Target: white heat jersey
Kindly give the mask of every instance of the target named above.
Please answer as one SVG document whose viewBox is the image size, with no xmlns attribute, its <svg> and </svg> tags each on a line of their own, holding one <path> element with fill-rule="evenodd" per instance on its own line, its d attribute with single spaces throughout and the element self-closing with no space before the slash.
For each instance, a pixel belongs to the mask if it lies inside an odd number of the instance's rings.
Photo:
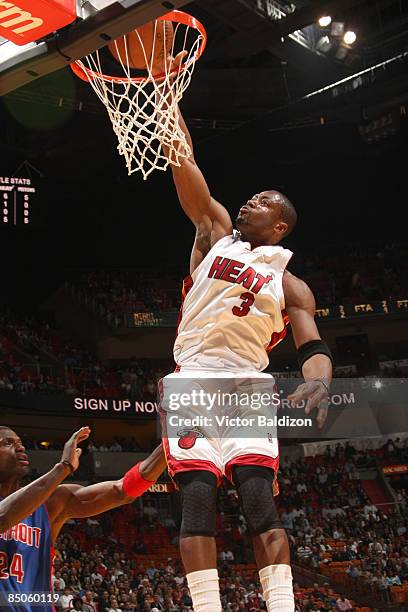
<svg viewBox="0 0 408 612">
<path fill-rule="evenodd" d="M 262 246 L 251 249 L 250 243 L 242 241 L 239 232 L 235 231 L 233 235 L 226 236 L 216 243 L 190 277 L 183 282 L 183 300 L 174 352 L 175 361 L 183 369 L 197 369 L 235 371 L 262 371 L 268 366 L 268 351 L 285 337 L 288 320 L 284 311 L 285 306 L 282 285 L 283 273 L 292 255 L 291 251 L 279 246 Z"/>
</svg>

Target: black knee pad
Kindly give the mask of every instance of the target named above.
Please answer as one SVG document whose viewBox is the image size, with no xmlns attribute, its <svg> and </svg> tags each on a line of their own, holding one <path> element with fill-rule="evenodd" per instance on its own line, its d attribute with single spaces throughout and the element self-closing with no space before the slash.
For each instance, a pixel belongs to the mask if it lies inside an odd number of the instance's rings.
<svg viewBox="0 0 408 612">
<path fill-rule="evenodd" d="M 211 472 L 202 470 L 185 472 L 176 475 L 175 479 L 181 492 L 182 504 L 182 522 L 180 532 L 180 537 L 183 538 L 194 536 L 205 536 L 214 537 L 216 530 L 216 505 L 217 477 Z"/>
<path fill-rule="evenodd" d="M 247 523 L 249 534 L 255 536 L 272 529 L 281 529 L 283 527 L 278 514 L 273 496 L 273 491 L 274 471 L 270 468 L 259 466 L 233 466 L 233 480 L 236 487 L 245 519 Z"/>
</svg>

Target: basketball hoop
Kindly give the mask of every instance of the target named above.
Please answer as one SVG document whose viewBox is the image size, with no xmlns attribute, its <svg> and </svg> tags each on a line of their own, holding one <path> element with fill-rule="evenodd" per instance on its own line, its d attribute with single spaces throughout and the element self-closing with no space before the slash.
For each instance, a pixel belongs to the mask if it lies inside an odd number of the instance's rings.
<svg viewBox="0 0 408 612">
<path fill-rule="evenodd" d="M 106 108 L 118 140 L 118 152 L 125 157 L 128 174 L 141 171 L 145 180 L 153 170 L 166 170 L 169 164 L 180 166 L 182 159 L 190 156 L 192 152 L 184 133 L 180 128 L 177 107 L 191 81 L 196 61 L 202 54 L 206 46 L 207 36 L 203 25 L 193 17 L 181 11 L 174 10 L 159 18 L 154 23 L 153 50 L 148 54 L 139 32 L 135 30 L 143 54 L 145 70 L 143 76 L 136 76 L 131 64 L 131 50 L 125 36 L 114 42 L 117 67 L 120 71 L 120 76 L 104 74 L 104 56 L 108 51 L 98 50 L 83 58 L 72 63 L 71 68 L 78 77 L 90 84 Z M 175 66 L 165 53 L 159 74 L 154 64 L 157 27 L 160 22 L 172 22 L 174 29 L 173 39 L 166 40 L 166 24 L 161 24 L 164 37 L 163 46 L 164 50 L 171 49 L 169 54 L 172 59 L 181 52 L 186 53 L 181 64 Z"/>
</svg>

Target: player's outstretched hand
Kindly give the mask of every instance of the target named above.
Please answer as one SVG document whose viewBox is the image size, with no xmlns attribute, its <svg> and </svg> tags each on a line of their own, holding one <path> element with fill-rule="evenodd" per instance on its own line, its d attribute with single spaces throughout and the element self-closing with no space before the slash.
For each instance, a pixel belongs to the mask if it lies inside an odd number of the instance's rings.
<svg viewBox="0 0 408 612">
<path fill-rule="evenodd" d="M 188 55 L 188 51 L 184 50 L 178 53 L 174 58 L 175 59 L 171 58 L 170 69 L 172 72 L 179 69 L 179 68 Z"/>
<path fill-rule="evenodd" d="M 91 431 L 89 427 L 87 426 L 81 428 L 72 435 L 66 443 L 63 451 L 61 461 L 68 461 L 72 467 L 73 471 L 77 470 L 79 466 L 79 460 L 82 453 L 82 449 L 77 447 L 79 443 L 80 443 L 89 437 Z"/>
<path fill-rule="evenodd" d="M 189 54 L 185 49 L 173 57 L 169 54 L 164 64 L 162 58 L 161 62 L 157 61 L 153 63 L 152 70 L 153 74 L 157 74 L 165 72 L 169 73 L 174 78 L 179 70 L 183 62 Z"/>
<path fill-rule="evenodd" d="M 327 418 L 329 397 L 327 384 L 320 380 L 312 380 L 298 386 L 296 390 L 292 394 L 288 395 L 288 399 L 292 402 L 292 406 L 295 406 L 304 400 L 308 400 L 305 409 L 305 414 L 308 415 L 314 407 L 318 407 L 317 418 L 317 424 L 320 430 L 322 428 Z"/>
</svg>

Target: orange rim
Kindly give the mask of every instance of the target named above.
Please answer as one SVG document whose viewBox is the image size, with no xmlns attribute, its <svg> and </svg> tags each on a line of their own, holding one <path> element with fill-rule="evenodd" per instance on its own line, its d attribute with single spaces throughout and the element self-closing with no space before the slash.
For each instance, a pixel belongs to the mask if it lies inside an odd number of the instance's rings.
<svg viewBox="0 0 408 612">
<path fill-rule="evenodd" d="M 154 80 L 159 81 L 172 74 L 183 71 L 192 60 L 196 61 L 200 58 L 206 48 L 207 40 L 207 34 L 205 29 L 201 22 L 192 16 L 182 11 L 174 10 L 156 19 L 159 21 L 164 21 L 169 20 L 174 22 L 183 24 L 187 26 L 195 29 L 201 34 L 202 38 L 200 45 L 194 57 L 188 62 L 183 63 L 172 72 L 168 74 L 163 72 L 154 76 Z M 126 82 L 141 83 L 149 80 L 151 77 L 137 77 L 127 78 L 110 76 L 88 68 L 84 66 L 80 59 L 69 64 L 75 75 L 86 82 L 97 77 L 109 82 L 120 83 Z"/>
</svg>

